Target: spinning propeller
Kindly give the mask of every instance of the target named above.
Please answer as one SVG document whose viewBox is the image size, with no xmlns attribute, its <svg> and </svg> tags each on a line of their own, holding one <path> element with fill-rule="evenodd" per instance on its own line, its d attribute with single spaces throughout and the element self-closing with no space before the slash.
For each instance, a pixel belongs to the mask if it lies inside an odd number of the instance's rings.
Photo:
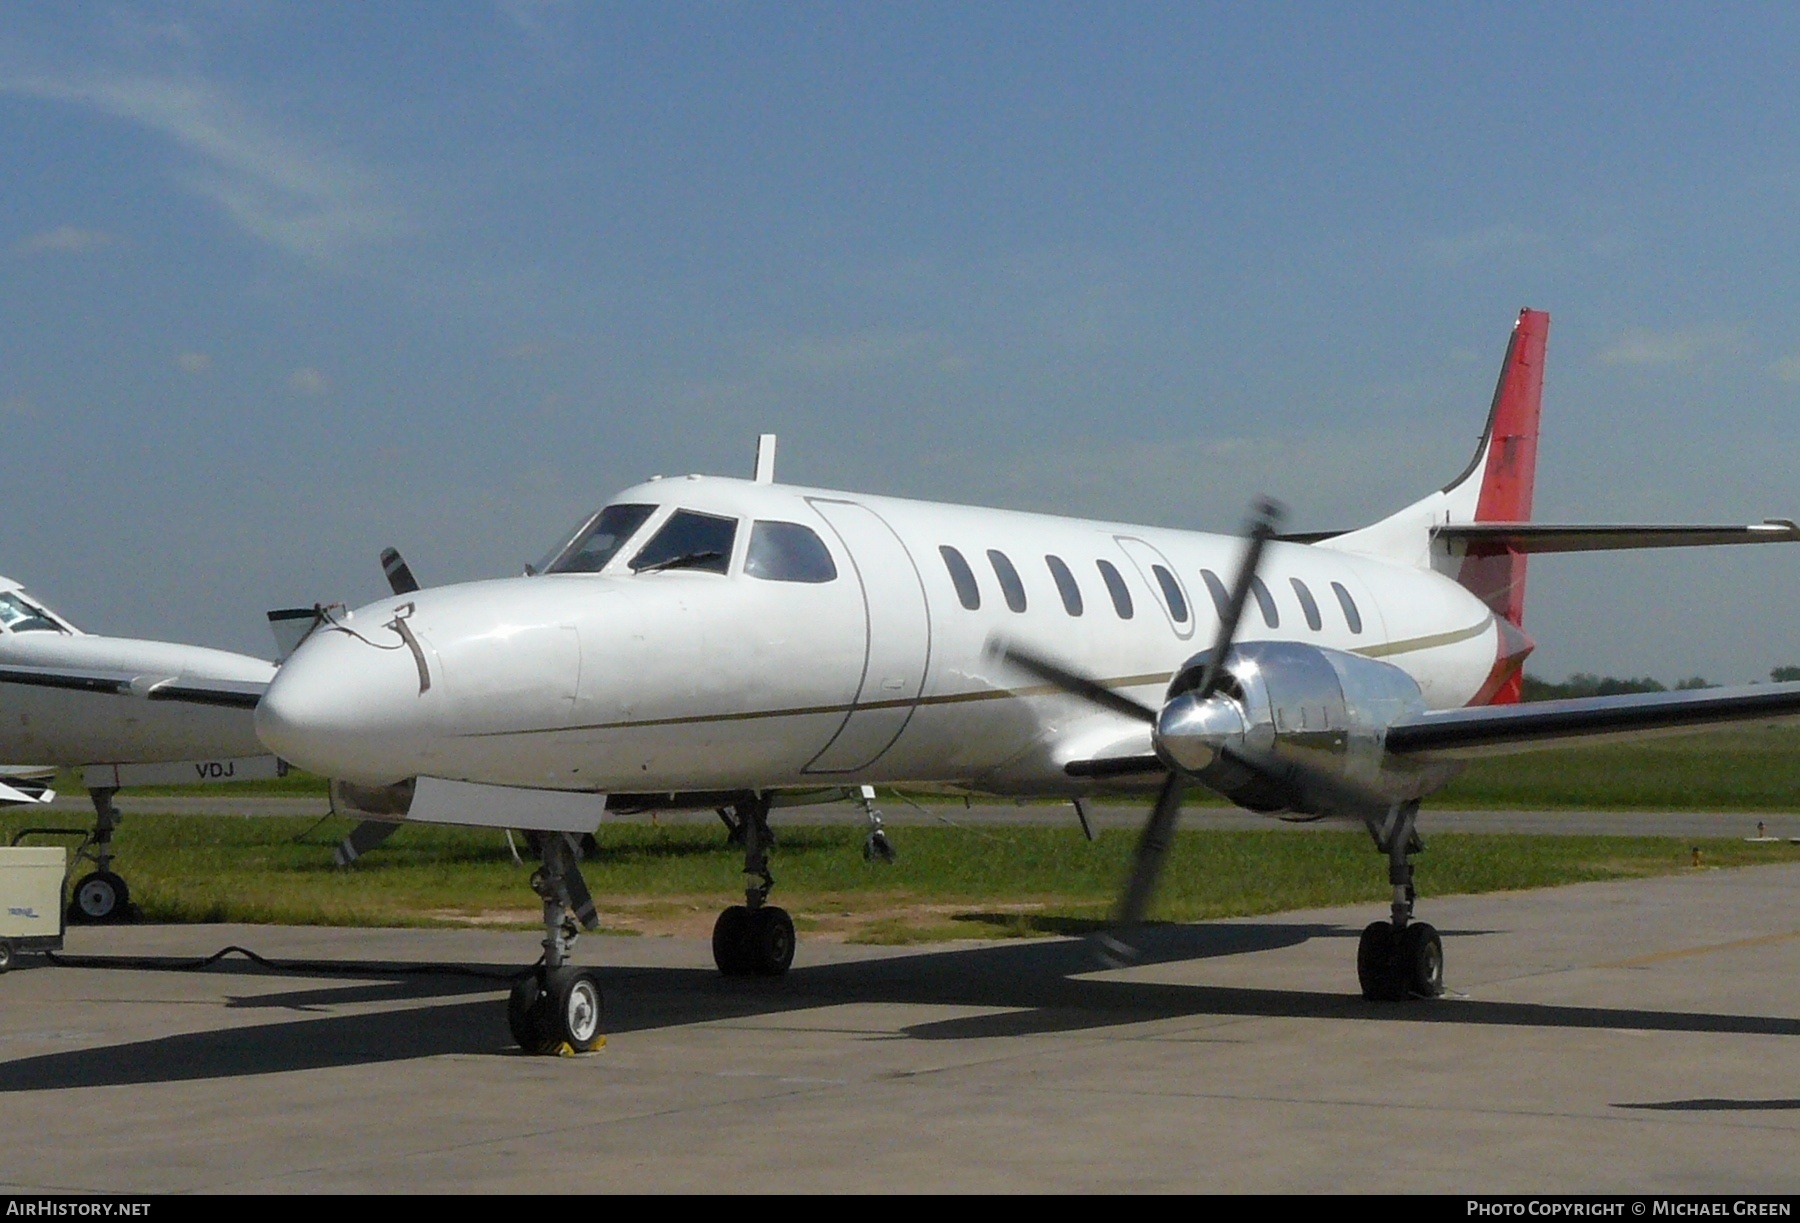
<svg viewBox="0 0 1800 1223">
<path fill-rule="evenodd" d="M 1183 704 L 1185 754 L 1192 760 L 1196 746 L 1204 751 L 1207 764 L 1223 758 L 1258 775 L 1293 796 L 1301 809 L 1367 818 L 1368 813 L 1386 810 L 1390 802 L 1374 791 L 1340 775 L 1286 757 L 1251 748 L 1244 741 L 1242 716 L 1228 690 L 1232 678 L 1227 668 L 1238 631 L 1267 544 L 1275 534 L 1282 510 L 1274 501 L 1259 498 L 1246 525 L 1246 547 L 1220 621 L 1219 628 L 1196 686 L 1171 696 L 1164 710 L 1157 710 L 1013 643 L 995 642 L 995 651 L 1014 665 L 1066 693 L 1151 726 L 1153 744 L 1169 771 L 1138 841 L 1130 874 L 1113 916 L 1115 924 L 1129 926 L 1142 923 L 1174 838 L 1184 789 L 1195 780 L 1190 769 L 1178 764 L 1165 742 L 1165 721 L 1177 701 Z"/>
</svg>

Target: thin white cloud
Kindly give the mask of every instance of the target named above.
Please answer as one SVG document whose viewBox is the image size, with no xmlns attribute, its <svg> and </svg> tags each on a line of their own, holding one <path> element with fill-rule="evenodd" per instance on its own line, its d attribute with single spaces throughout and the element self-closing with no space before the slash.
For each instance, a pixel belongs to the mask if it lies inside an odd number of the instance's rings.
<svg viewBox="0 0 1800 1223">
<path fill-rule="evenodd" d="M 331 261 L 352 248 L 399 237 L 409 228 L 404 212 L 388 198 L 377 177 L 339 153 L 318 148 L 280 132 L 208 82 L 193 78 L 84 71 L 65 73 L 19 70 L 0 63 L 0 92 L 88 107 L 168 138 L 194 159 L 180 178 L 189 189 L 218 206 L 240 229 L 289 253 L 314 261 Z"/>
<path fill-rule="evenodd" d="M 871 328 L 846 335 L 803 337 L 791 341 L 768 353 L 766 359 L 771 368 L 813 375 L 890 365 L 932 341 L 929 333 L 918 331 L 900 331 L 883 328 Z"/>
<path fill-rule="evenodd" d="M 1450 267 L 1460 266 L 1501 255 L 1515 253 L 1544 245 L 1548 240 L 1546 236 L 1513 223 L 1502 223 L 1455 235 L 1427 240 L 1421 246 L 1422 253 L 1431 262 Z"/>
<path fill-rule="evenodd" d="M 307 396 L 319 396 L 328 393 L 331 388 L 330 380 L 319 369 L 307 367 L 295 370 L 290 376 L 289 381 L 290 388 L 296 393 Z"/>
<path fill-rule="evenodd" d="M 1663 366 L 1686 365 L 1711 357 L 1729 355 L 1743 351 L 1745 345 L 1742 329 L 1713 323 L 1712 325 L 1662 330 L 1631 328 L 1599 352 L 1598 359 L 1602 364 L 1620 366 Z"/>
<path fill-rule="evenodd" d="M 82 253 L 117 243 L 117 236 L 103 231 L 83 229 L 67 223 L 20 240 L 12 248 L 15 254 L 25 256 Z"/>
</svg>

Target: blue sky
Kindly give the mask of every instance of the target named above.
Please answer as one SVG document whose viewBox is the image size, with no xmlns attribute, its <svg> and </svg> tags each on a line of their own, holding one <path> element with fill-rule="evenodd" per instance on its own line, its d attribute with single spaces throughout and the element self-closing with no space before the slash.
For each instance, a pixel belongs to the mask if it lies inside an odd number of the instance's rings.
<svg viewBox="0 0 1800 1223">
<path fill-rule="evenodd" d="M 430 581 L 512 573 L 613 490 L 655 472 L 747 473 L 756 432 L 780 433 L 782 478 L 837 487 L 1230 530 L 1258 491 L 1284 498 L 1298 527 L 1354 526 L 1443 483 L 1468 457 L 1517 308 L 1553 314 L 1537 512 L 1545 520 L 1734 521 L 1798 514 L 1800 91 L 1791 86 L 1800 15 L 1779 6 L 688 4 L 12 4 L 0 12 L 0 420 L 13 510 L 0 566 L 88 628 L 266 651 L 265 608 L 381 594 L 376 551 L 393 542 Z M 1543 675 L 1575 669 L 1746 681 L 1799 658 L 1800 549 L 1538 559 L 1526 611 Z"/>
</svg>

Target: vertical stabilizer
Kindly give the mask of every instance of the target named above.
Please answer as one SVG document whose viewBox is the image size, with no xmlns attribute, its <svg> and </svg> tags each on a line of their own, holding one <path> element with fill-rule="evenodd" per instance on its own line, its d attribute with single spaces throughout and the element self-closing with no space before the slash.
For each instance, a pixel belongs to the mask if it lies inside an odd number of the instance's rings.
<svg viewBox="0 0 1800 1223">
<path fill-rule="evenodd" d="M 1466 472 L 1444 490 L 1447 501 L 1445 523 L 1492 522 L 1527 522 L 1531 520 L 1540 424 L 1544 363 L 1549 320 L 1546 312 L 1523 310 L 1515 326 L 1480 447 Z M 1473 545 L 1453 569 L 1458 582 L 1482 599 L 1497 614 L 1518 628 L 1523 622 L 1527 557 L 1502 545 Z"/>
<path fill-rule="evenodd" d="M 1320 546 L 1443 571 L 1482 600 L 1501 623 L 1503 647 L 1494 679 L 1482 699 L 1496 703 L 1517 701 L 1522 682 L 1520 668 L 1532 645 L 1522 632 L 1527 557 L 1502 543 L 1465 545 L 1433 539 L 1437 527 L 1474 523 L 1529 522 L 1532 510 L 1549 318 L 1546 312 L 1524 309 L 1513 328 L 1485 428 L 1468 466 L 1450 484 L 1371 526 L 1323 541 Z"/>
</svg>

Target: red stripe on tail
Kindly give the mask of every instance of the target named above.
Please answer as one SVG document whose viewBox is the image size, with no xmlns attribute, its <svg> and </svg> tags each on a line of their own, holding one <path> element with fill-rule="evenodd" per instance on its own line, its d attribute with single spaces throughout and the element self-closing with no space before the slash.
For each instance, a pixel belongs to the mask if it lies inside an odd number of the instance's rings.
<svg viewBox="0 0 1800 1223">
<path fill-rule="evenodd" d="M 1544 311 L 1523 310 L 1516 323 L 1498 382 L 1482 447 L 1485 453 L 1474 518 L 1475 522 L 1526 522 L 1531 520 L 1549 317 Z M 1502 545 L 1472 546 L 1464 557 L 1456 579 L 1513 627 L 1522 629 L 1527 557 Z M 1505 634 L 1492 685 L 1491 703 L 1515 703 L 1521 694 L 1523 656 L 1530 651 L 1529 640 L 1520 633 L 1507 649 Z"/>
</svg>

